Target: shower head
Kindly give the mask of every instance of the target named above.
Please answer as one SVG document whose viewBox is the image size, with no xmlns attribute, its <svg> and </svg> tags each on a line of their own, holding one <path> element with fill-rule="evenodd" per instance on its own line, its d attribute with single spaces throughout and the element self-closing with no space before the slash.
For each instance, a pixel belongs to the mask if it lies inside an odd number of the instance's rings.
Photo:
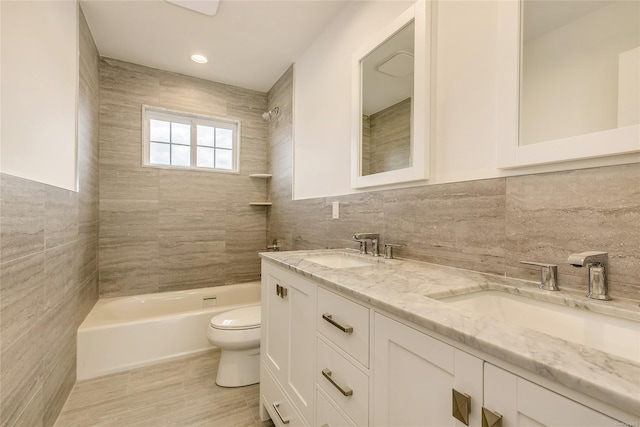
<svg viewBox="0 0 640 427">
<path fill-rule="evenodd" d="M 262 116 L 263 119 L 269 121 L 273 119 L 273 117 L 277 116 L 279 113 L 279 107 L 275 107 L 271 110 L 263 113 Z"/>
</svg>

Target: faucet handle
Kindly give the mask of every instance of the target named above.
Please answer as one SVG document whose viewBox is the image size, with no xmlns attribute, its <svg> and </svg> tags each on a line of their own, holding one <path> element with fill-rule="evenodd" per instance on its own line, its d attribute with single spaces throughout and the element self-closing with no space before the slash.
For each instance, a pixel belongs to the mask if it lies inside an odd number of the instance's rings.
<svg viewBox="0 0 640 427">
<path fill-rule="evenodd" d="M 531 265 L 541 267 L 540 289 L 543 289 L 551 291 L 558 291 L 557 282 L 557 265 L 545 263 L 536 262 L 528 261 L 520 261 L 521 264 Z"/>
<path fill-rule="evenodd" d="M 406 245 L 398 244 L 385 243 L 384 246 L 384 251 L 385 253 L 384 258 L 387 259 L 394 259 L 393 252 L 393 248 L 398 248 L 403 247 Z"/>
<path fill-rule="evenodd" d="M 354 236 L 354 241 L 358 242 L 359 244 L 359 253 L 362 254 L 367 254 L 367 240 L 365 239 L 356 239 L 356 236 Z"/>
</svg>

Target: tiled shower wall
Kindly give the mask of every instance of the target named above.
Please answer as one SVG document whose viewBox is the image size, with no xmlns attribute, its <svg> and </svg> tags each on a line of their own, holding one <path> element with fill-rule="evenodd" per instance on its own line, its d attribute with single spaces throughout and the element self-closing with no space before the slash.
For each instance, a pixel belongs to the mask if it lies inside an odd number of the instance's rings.
<svg viewBox="0 0 640 427">
<path fill-rule="evenodd" d="M 266 94 L 110 59 L 102 58 L 100 65 L 100 233 L 99 240 L 100 262 L 100 297 L 107 297 L 203 287 L 259 279 L 260 263 L 258 252 L 265 249 L 266 221 L 265 207 L 250 207 L 248 203 L 266 200 L 267 182 L 263 179 L 250 178 L 249 174 L 266 173 L 267 124 L 260 115 L 266 110 Z M 240 175 L 207 171 L 186 171 L 142 167 L 142 123 L 141 112 L 144 105 L 241 121 Z"/>
<path fill-rule="evenodd" d="M 590 250 L 601 250 L 609 253 L 608 276 L 612 295 L 629 295 L 640 298 L 640 164 L 635 164 L 515 177 L 500 178 L 363 193 L 353 195 L 292 201 L 292 72 L 291 68 L 269 92 L 269 108 L 280 106 L 280 115 L 269 126 L 269 168 L 273 175 L 270 188 L 270 197 L 274 204 L 268 216 L 268 239 L 278 238 L 284 250 L 357 247 L 351 238 L 354 232 L 380 232 L 382 242 L 404 244 L 396 253 L 402 257 L 530 280 L 539 280 L 539 269 L 518 264 L 521 259 L 558 264 L 559 286 L 586 291 L 588 271 L 567 265 L 568 254 Z M 331 220 L 331 205 L 334 200 L 340 202 L 340 220 Z"/>
<path fill-rule="evenodd" d="M 83 15 L 80 13 L 80 88 L 78 110 L 78 163 L 79 193 L 4 174 L 0 175 L 0 277 L 1 309 L 0 314 L 1 366 L 0 387 L 0 425 L 49 426 L 53 424 L 75 382 L 76 374 L 76 330 L 98 297 L 98 122 L 99 116 L 98 53 Z"/>
</svg>

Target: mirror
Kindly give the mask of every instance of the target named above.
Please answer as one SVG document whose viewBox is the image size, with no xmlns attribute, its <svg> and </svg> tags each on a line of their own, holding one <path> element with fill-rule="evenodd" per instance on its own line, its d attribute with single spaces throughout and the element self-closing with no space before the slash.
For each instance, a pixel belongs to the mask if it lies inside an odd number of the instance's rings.
<svg viewBox="0 0 640 427">
<path fill-rule="evenodd" d="M 411 120 L 414 74 L 414 44 L 415 24 L 413 21 L 371 52 L 361 61 L 362 83 L 361 169 L 362 176 L 406 168 L 411 165 Z"/>
<path fill-rule="evenodd" d="M 640 2 L 620 0 L 522 0 L 518 2 L 499 2 L 500 50 L 504 61 L 500 69 L 505 90 L 501 95 L 500 121 L 508 131 L 498 145 L 498 167 L 507 168 L 626 154 L 640 151 Z"/>
<path fill-rule="evenodd" d="M 640 1 L 556 1 L 524 0 L 521 9 L 522 32 L 519 145 L 525 145 L 640 124 L 640 88 L 638 84 L 640 73 Z"/>
<path fill-rule="evenodd" d="M 431 17 L 425 1 L 417 3 L 376 35 L 354 55 L 353 67 L 352 156 L 352 188 L 383 186 L 428 179 L 428 128 L 429 52 L 430 38 L 425 28 Z M 422 78 L 415 80 L 416 75 Z"/>
</svg>

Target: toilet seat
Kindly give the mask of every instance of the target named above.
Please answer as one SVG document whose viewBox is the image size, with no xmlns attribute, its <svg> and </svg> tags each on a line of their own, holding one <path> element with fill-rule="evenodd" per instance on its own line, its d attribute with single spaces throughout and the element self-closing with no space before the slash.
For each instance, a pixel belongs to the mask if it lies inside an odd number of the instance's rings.
<svg viewBox="0 0 640 427">
<path fill-rule="evenodd" d="M 211 318 L 210 323 L 211 328 L 223 330 L 243 330 L 260 328 L 261 318 L 261 306 L 258 305 L 231 310 L 221 313 Z"/>
</svg>

